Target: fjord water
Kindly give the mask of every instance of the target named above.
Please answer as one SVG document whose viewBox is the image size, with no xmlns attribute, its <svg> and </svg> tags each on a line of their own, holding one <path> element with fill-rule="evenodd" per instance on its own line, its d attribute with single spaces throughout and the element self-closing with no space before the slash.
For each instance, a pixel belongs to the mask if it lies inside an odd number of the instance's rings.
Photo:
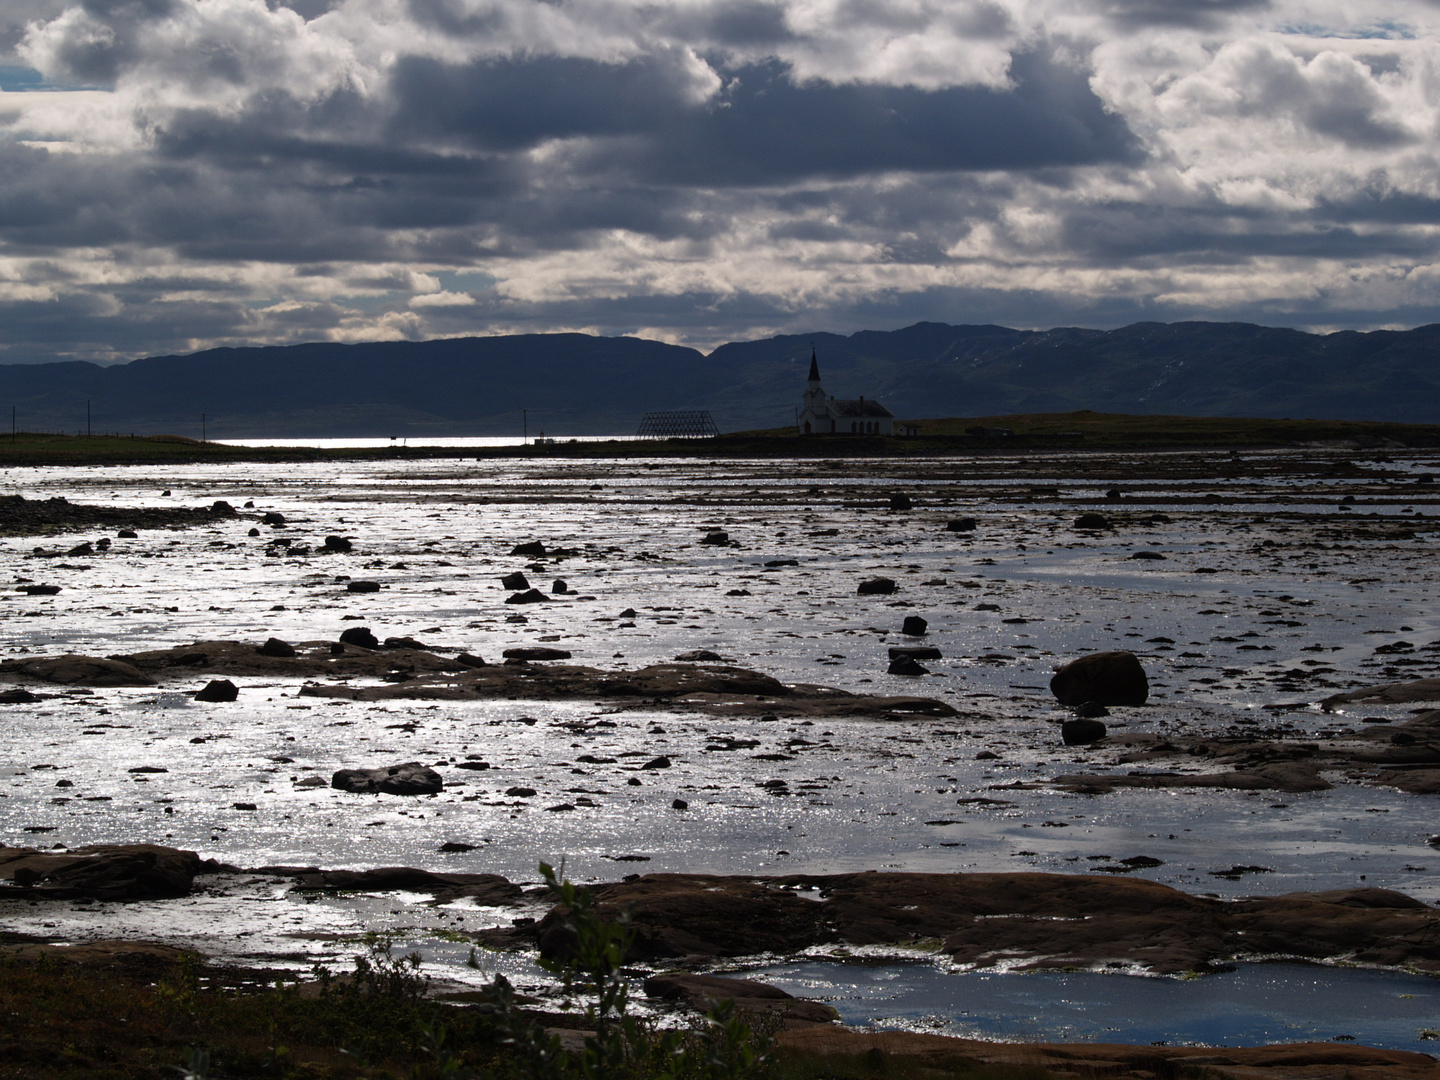
<svg viewBox="0 0 1440 1080">
<path fill-rule="evenodd" d="M 170 843 L 237 866 L 285 864 L 497 872 L 530 883 L 542 858 L 586 882 L 653 870 L 769 874 L 873 869 L 1086 871 L 1144 855 L 1161 864 L 1132 872 L 1187 890 L 1229 896 L 1375 884 L 1436 902 L 1433 798 L 1346 782 L 1310 795 L 1184 789 L 1071 795 L 1044 783 L 1058 773 L 1113 769 L 1111 752 L 1060 745 L 1061 711 L 1045 689 L 1052 667 L 1087 650 L 1130 648 L 1152 677 L 1152 703 L 1108 717 L 1111 730 L 1217 734 L 1285 728 L 1323 742 L 1372 717 L 1404 718 L 1406 707 L 1290 708 L 1338 689 L 1433 674 L 1437 625 L 1434 496 L 1419 478 L 1435 468 L 1434 456 L 1313 450 L 1244 455 L 1070 455 L 893 461 L 500 460 L 6 469 L 7 493 L 125 506 L 233 504 L 242 515 L 189 531 L 148 531 L 84 558 L 62 553 L 98 533 L 0 539 L 0 570 L 10 582 L 60 584 L 56 596 L 4 595 L 6 655 L 123 654 L 205 640 L 331 640 L 351 625 L 497 660 L 503 648 L 546 642 L 597 668 L 631 669 L 701 647 L 785 681 L 942 698 L 960 711 L 949 720 L 866 720 L 715 717 L 590 702 L 360 702 L 302 697 L 284 680 L 241 677 L 238 702 L 205 706 L 189 697 L 205 680 L 148 689 L 51 690 L 41 703 L 0 706 L 0 839 L 9 844 Z M 461 978 L 466 950 L 434 932 L 475 928 L 516 915 L 406 897 L 300 903 L 273 886 L 228 881 L 187 901 L 68 912 L 65 931 L 201 940 L 236 959 L 345 958 L 330 936 L 369 926 L 409 930 L 436 965 Z M 355 796 L 296 784 L 339 768 L 406 761 L 445 762 L 446 792 L 429 800 Z M 922 679 L 885 674 L 905 614 L 923 614 L 942 657 Z M 544 592 L 560 577 L 570 590 L 544 604 L 510 605 L 498 577 L 520 569 Z M 1067 996 L 1048 976 L 993 974 L 987 994 Z M 971 978 L 921 964 L 891 968 L 922 996 Z M 1077 533 L 1075 515 L 1097 508 L 1117 518 L 1111 532 Z M 1403 522 L 1408 537 L 1350 538 L 1356 523 Z M 900 583 L 891 597 L 857 596 L 857 582 L 882 574 Z M 667 754 L 673 768 L 639 777 L 627 755 Z M 508 554 L 533 539 L 574 553 L 540 560 Z M 10 917 L 13 928 L 43 933 L 53 911 Z M 353 539 L 350 555 L 313 553 L 329 533 Z M 1133 1031 L 1104 1037 L 1139 1040 L 1157 1014 L 1139 1007 Z M 1174 986 L 1181 1001 L 1195 988 L 1229 985 L 1216 976 Z M 1125 976 L 1094 976 L 1118 995 L 1130 994 Z M 1402 994 L 1408 977 L 1364 972 Z M 974 532 L 947 532 L 947 520 L 974 516 Z M 893 492 L 910 494 L 915 510 L 890 511 Z M 345 591 L 359 577 L 382 585 L 370 595 Z M 489 763 L 483 773 L 450 767 L 470 756 Z M 528 802 L 503 797 L 516 784 L 538 790 Z M 257 523 L 265 510 L 284 514 L 283 529 Z M 1302 693 L 1289 688 L 1296 669 L 1313 673 Z M 699 543 L 715 529 L 729 534 L 728 546 Z M 1389 1035 L 1336 1030 L 1383 1046 Z M 1326 970 L 1337 987 L 1359 974 Z"/>
</svg>

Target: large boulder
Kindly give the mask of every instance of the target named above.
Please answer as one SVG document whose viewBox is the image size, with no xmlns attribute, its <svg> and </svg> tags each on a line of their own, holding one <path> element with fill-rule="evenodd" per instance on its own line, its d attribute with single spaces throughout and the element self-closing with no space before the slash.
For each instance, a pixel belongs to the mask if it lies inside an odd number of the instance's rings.
<svg viewBox="0 0 1440 1080">
<path fill-rule="evenodd" d="M 1149 688 L 1146 674 L 1138 658 L 1129 651 L 1110 651 L 1091 654 L 1076 659 L 1060 668 L 1051 679 L 1050 690 L 1062 704 L 1073 707 L 1092 701 L 1107 706 L 1143 706 L 1148 699 Z"/>
<path fill-rule="evenodd" d="M 352 793 L 379 793 L 408 796 L 433 794 L 441 791 L 444 785 L 442 777 L 432 769 L 417 762 L 408 763 L 371 769 L 343 769 L 333 773 L 331 788 Z"/>
<path fill-rule="evenodd" d="M 857 588 L 857 593 L 861 595 L 884 595 L 894 593 L 897 587 L 896 582 L 892 579 L 884 577 L 878 577 L 860 582 Z"/>
</svg>

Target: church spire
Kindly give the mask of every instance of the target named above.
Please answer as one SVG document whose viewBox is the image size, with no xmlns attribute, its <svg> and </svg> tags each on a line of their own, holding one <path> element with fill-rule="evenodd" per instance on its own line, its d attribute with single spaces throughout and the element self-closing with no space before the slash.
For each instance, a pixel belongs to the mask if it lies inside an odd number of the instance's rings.
<svg viewBox="0 0 1440 1080">
<path fill-rule="evenodd" d="M 808 381 L 812 383 L 819 383 L 820 377 L 818 370 L 818 362 L 814 346 L 812 344 L 812 355 Z"/>
</svg>

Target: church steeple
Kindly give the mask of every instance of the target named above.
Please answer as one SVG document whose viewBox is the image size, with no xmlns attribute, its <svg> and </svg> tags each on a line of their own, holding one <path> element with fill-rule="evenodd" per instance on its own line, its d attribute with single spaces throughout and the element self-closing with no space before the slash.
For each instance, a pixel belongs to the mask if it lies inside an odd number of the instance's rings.
<svg viewBox="0 0 1440 1080">
<path fill-rule="evenodd" d="M 814 346 L 812 344 L 812 355 L 810 368 L 808 378 L 808 383 L 817 384 L 820 382 L 820 376 L 818 370 L 818 362 Z"/>
</svg>

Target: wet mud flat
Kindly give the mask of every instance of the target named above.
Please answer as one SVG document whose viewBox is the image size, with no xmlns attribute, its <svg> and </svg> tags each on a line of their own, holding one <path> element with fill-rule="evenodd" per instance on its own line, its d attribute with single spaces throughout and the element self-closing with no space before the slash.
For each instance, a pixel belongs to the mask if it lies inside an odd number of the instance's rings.
<svg viewBox="0 0 1440 1080">
<path fill-rule="evenodd" d="M 0 843 L 60 854 L 90 845 L 149 843 L 192 852 L 226 870 L 198 876 L 186 895 L 139 901 L 30 896 L 3 903 L 5 929 L 38 940 L 112 937 L 182 942 L 242 963 L 343 962 L 366 927 L 407 932 L 437 969 L 464 981 L 469 943 L 539 924 L 548 908 L 527 894 L 542 858 L 579 881 L 616 883 L 631 873 L 781 880 L 788 899 L 824 908 L 822 879 L 859 872 L 1068 875 L 1089 883 L 1154 883 L 1207 905 L 1298 894 L 1346 893 L 1340 918 L 1414 918 L 1436 900 L 1433 785 L 1440 761 L 1429 716 L 1437 658 L 1434 454 L 1332 447 L 1258 453 L 1068 454 L 911 461 L 490 461 L 6 470 L 7 494 L 132 510 L 230 506 L 236 513 L 175 528 L 81 529 L 0 541 L 7 703 L 0 706 Z M 880 951 L 987 971 L 1064 956 L 1070 966 L 1165 972 L 1117 947 L 1076 956 L 1039 932 L 1051 915 L 1008 912 L 969 953 L 941 952 L 926 932 L 901 932 Z M 1074 716 L 1047 689 L 1054 668 L 1086 652 L 1132 650 L 1150 680 L 1146 705 L 1110 708 L 1102 741 L 1066 746 L 1060 725 Z M 433 894 L 405 884 L 308 891 L 262 868 L 358 871 L 388 866 L 503 878 L 521 899 Z M 443 786 L 428 795 L 356 794 L 329 787 L 335 772 L 411 762 L 437 773 Z M 1403 969 L 1425 957 L 1366 954 L 1346 939 L 1256 951 L 1229 942 L 1194 962 L 1220 965 L 1260 953 Z M 526 945 L 496 962 L 539 987 Z M 919 649 L 921 674 L 890 674 L 891 650 Z M 192 695 L 217 678 L 236 686 L 234 701 L 198 702 Z M 1384 891 L 1398 907 L 1355 908 L 1354 890 Z M 1341 695 L 1390 683 L 1413 688 L 1343 701 Z M 115 658 L 103 674 L 62 657 Z M 366 627 L 377 648 L 338 640 Z M 912 616 L 926 620 L 924 635 L 901 632 Z M 264 654 L 272 638 L 296 655 Z"/>
</svg>

